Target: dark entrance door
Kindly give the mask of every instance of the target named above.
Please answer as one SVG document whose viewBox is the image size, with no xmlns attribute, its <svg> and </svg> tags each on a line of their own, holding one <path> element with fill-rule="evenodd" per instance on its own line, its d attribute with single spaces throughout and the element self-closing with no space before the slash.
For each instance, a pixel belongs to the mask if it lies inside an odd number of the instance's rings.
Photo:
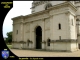
<svg viewBox="0 0 80 60">
<path fill-rule="evenodd" d="M 78 44 L 79 46 L 79 50 L 80 48 L 80 44 Z"/>
<path fill-rule="evenodd" d="M 41 49 L 41 45 L 42 39 L 42 30 L 40 26 L 39 25 L 36 29 L 36 49 Z"/>
</svg>

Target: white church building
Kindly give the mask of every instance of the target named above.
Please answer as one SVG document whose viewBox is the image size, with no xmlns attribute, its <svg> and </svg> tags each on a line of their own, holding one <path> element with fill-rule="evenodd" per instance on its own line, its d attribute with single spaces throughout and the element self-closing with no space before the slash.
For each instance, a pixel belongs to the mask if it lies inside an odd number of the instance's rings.
<svg viewBox="0 0 80 60">
<path fill-rule="evenodd" d="M 42 50 L 57 51 L 70 51 L 70 52 L 74 51 L 78 51 L 80 48 L 80 1 L 33 1 L 32 4 L 31 11 L 32 13 L 28 15 L 24 16 L 20 15 L 22 16 L 19 16 L 12 18 L 13 22 L 13 31 L 12 44 L 12 48 L 23 49 L 38 49 Z"/>
</svg>

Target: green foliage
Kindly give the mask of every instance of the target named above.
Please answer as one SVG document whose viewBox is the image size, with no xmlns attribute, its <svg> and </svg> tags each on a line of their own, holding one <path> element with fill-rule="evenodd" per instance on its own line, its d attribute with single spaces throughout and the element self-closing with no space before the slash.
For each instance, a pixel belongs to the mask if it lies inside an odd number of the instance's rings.
<svg viewBox="0 0 80 60">
<path fill-rule="evenodd" d="M 5 41 L 7 43 L 11 43 L 12 41 L 12 30 L 11 32 L 7 32 L 6 36 L 7 34 L 7 37 Z"/>
<path fill-rule="evenodd" d="M 8 48 L 12 48 L 12 45 L 7 45 Z"/>
</svg>

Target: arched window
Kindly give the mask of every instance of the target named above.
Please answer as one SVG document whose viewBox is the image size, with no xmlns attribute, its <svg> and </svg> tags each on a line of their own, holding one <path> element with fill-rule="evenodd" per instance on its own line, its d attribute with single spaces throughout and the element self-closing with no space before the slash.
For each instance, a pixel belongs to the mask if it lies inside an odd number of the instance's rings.
<svg viewBox="0 0 80 60">
<path fill-rule="evenodd" d="M 76 21 L 76 25 L 80 25 L 80 21 L 77 17 Z"/>
<path fill-rule="evenodd" d="M 60 30 L 61 28 L 61 24 L 59 22 L 58 27 Z"/>
<path fill-rule="evenodd" d="M 79 21 L 78 17 L 76 20 L 77 21 Z"/>
<path fill-rule="evenodd" d="M 48 39 L 47 42 L 47 46 L 50 46 L 50 39 Z"/>
<path fill-rule="evenodd" d="M 45 10 L 46 10 L 51 7 L 53 6 L 51 5 L 53 4 L 49 3 L 45 5 Z"/>
</svg>

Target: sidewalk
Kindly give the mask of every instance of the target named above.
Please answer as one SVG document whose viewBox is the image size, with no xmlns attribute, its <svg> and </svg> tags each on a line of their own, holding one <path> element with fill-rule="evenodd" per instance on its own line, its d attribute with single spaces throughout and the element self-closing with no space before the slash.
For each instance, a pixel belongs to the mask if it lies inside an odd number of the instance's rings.
<svg viewBox="0 0 80 60">
<path fill-rule="evenodd" d="M 10 49 L 14 54 L 20 57 L 80 57 L 80 49 L 79 51 L 71 52 L 55 52 L 43 51 L 30 50 L 24 50 L 14 49 Z"/>
</svg>

